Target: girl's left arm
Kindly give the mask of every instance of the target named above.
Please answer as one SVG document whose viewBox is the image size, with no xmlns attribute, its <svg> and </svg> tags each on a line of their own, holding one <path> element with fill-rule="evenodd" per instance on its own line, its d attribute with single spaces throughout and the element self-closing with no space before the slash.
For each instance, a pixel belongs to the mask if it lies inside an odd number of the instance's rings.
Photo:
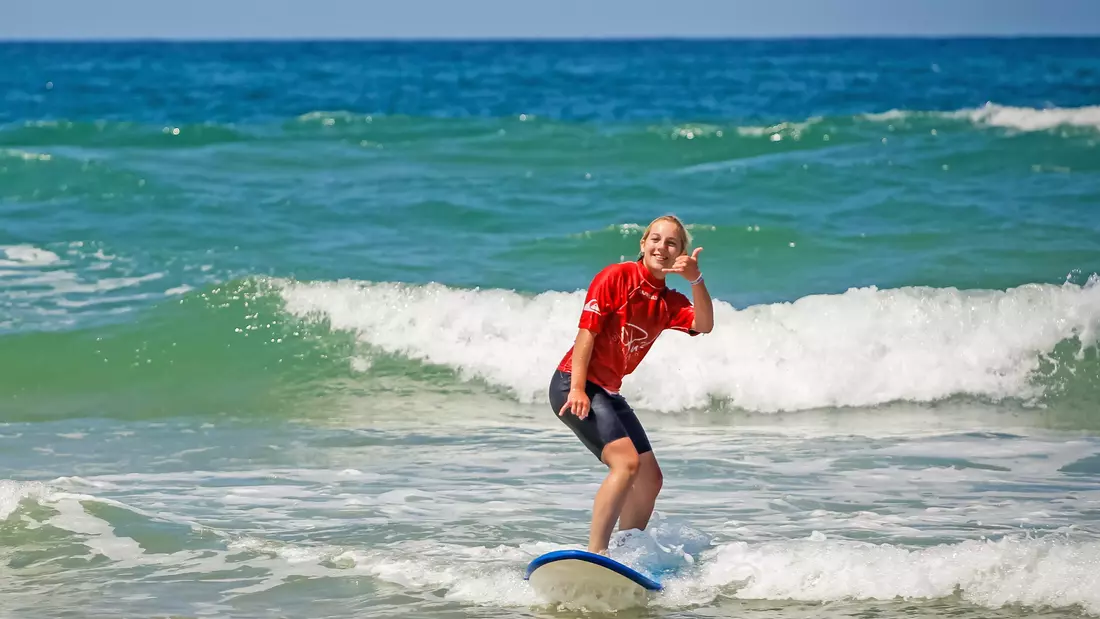
<svg viewBox="0 0 1100 619">
<path fill-rule="evenodd" d="M 712 300 L 704 282 L 698 263 L 698 256 L 703 251 L 703 247 L 696 247 L 690 255 L 680 255 L 675 261 L 673 267 L 662 269 L 667 273 L 673 272 L 678 273 L 687 280 L 691 286 L 694 310 L 694 317 L 691 330 L 700 333 L 708 333 L 712 331 L 714 325 Z"/>
<path fill-rule="evenodd" d="M 695 316 L 693 321 L 692 330 L 702 333 L 710 333 L 714 327 L 713 312 L 713 306 L 711 297 L 702 278 L 700 277 L 698 283 L 691 286 Z"/>
</svg>

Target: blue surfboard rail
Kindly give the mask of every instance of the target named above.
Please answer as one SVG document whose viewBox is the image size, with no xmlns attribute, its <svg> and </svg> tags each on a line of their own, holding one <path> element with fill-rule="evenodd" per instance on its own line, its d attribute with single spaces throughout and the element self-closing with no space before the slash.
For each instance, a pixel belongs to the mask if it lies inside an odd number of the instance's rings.
<svg viewBox="0 0 1100 619">
<path fill-rule="evenodd" d="M 648 590 L 657 591 L 662 590 L 662 585 L 658 582 L 633 569 L 610 558 L 602 555 L 578 550 L 560 550 L 543 554 L 530 562 L 523 579 L 528 580 L 531 574 L 538 568 L 549 563 L 568 559 L 585 561 L 608 569 L 625 577 Z"/>
</svg>

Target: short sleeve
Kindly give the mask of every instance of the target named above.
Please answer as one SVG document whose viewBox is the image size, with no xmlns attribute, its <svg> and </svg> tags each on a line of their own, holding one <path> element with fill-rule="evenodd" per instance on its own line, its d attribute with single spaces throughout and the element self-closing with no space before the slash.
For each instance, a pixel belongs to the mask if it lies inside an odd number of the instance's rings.
<svg viewBox="0 0 1100 619">
<path fill-rule="evenodd" d="M 622 279 L 618 265 L 611 265 L 598 273 L 589 285 L 579 322 L 579 327 L 596 333 L 600 332 L 607 318 L 617 307 L 616 301 L 621 297 Z"/>
<path fill-rule="evenodd" d="M 667 297 L 667 306 L 669 313 L 669 323 L 666 328 L 685 332 L 693 336 L 700 334 L 692 329 L 695 318 L 695 311 L 693 306 L 683 294 L 671 290 Z"/>
</svg>

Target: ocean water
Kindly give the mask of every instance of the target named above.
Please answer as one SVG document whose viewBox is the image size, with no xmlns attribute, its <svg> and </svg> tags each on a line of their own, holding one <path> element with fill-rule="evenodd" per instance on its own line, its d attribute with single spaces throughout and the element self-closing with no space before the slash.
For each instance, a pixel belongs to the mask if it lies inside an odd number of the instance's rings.
<svg viewBox="0 0 1100 619">
<path fill-rule="evenodd" d="M 379 43 L 354 42 L 0 44 L 0 615 L 7 617 L 558 617 L 615 615 L 621 617 L 1083 617 L 1100 611 L 1100 39 Z M 669 211 L 688 221 L 716 307 L 715 332 L 696 338 L 666 333 L 623 389 L 647 427 L 666 478 L 654 522 L 644 534 L 616 534 L 612 556 L 666 578 L 666 590 L 638 608 L 599 609 L 547 602 L 521 579 L 528 560 L 551 549 L 583 547 L 601 467 L 550 411 L 544 391 L 553 369 L 571 343 L 586 285 L 600 267 L 634 256 L 642 226 Z"/>
</svg>

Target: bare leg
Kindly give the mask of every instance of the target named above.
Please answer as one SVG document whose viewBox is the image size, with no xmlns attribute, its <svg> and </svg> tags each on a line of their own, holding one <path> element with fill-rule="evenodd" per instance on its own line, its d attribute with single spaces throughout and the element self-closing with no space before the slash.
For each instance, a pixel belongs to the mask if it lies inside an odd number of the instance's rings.
<svg viewBox="0 0 1100 619">
<path fill-rule="evenodd" d="M 639 468 L 639 457 L 630 439 L 623 438 L 611 442 L 604 447 L 601 459 L 611 469 L 595 496 L 588 551 L 595 553 L 606 551 L 613 528 L 619 516 Z"/>
<path fill-rule="evenodd" d="M 652 451 L 639 455 L 639 468 L 632 487 L 628 494 L 620 514 L 619 523 L 619 531 L 632 529 L 644 530 L 647 526 L 654 509 L 655 502 L 663 484 L 663 475 Z"/>
</svg>

